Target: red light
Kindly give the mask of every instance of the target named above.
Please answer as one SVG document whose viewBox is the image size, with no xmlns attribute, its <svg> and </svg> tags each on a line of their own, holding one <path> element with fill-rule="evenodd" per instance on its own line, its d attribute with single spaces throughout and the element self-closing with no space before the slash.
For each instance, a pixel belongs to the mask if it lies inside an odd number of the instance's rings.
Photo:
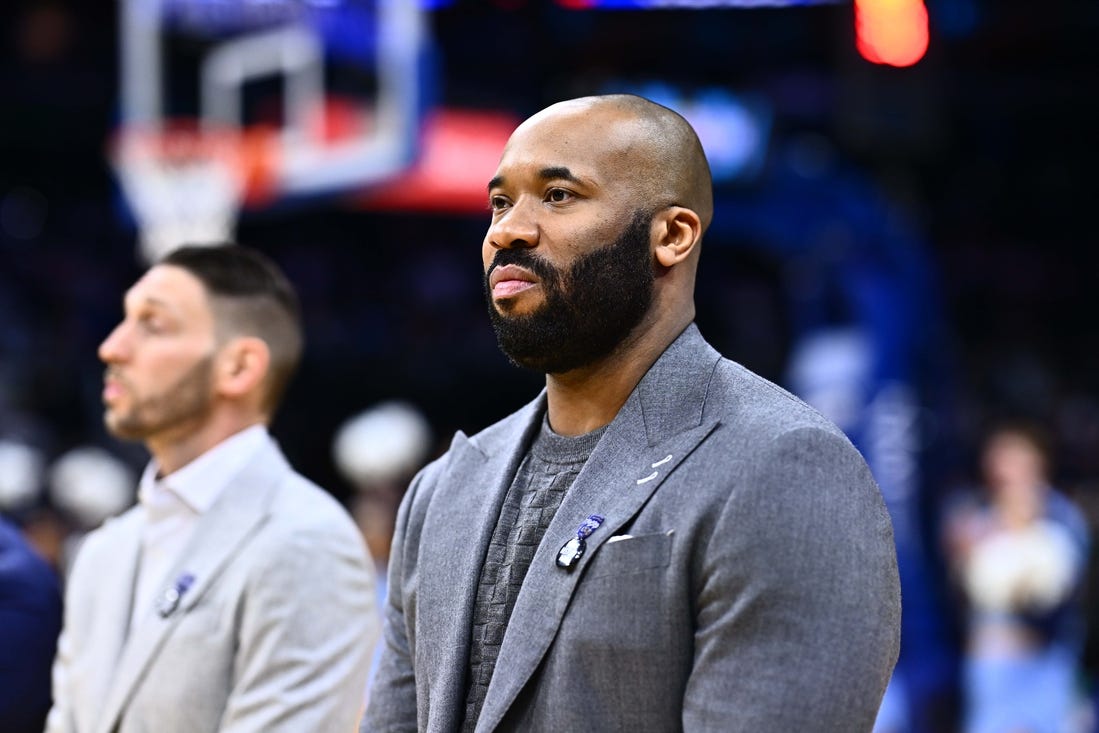
<svg viewBox="0 0 1099 733">
<path fill-rule="evenodd" d="M 394 211 L 425 211 L 485 214 L 487 207 L 485 183 L 493 175 L 505 144 L 520 121 L 508 113 L 437 108 L 424 121 L 421 153 L 416 163 L 402 174 L 358 193 L 354 197 L 363 208 Z"/>
<path fill-rule="evenodd" d="M 929 39 L 927 10 L 922 0 L 855 0 L 856 44 L 859 52 L 867 61 L 901 67 L 913 65 L 921 59 L 927 50 Z"/>
</svg>

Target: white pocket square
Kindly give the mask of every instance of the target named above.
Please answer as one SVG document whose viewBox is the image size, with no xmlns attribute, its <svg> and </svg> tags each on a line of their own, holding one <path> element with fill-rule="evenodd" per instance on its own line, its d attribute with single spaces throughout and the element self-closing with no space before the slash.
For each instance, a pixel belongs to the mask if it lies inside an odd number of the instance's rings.
<svg viewBox="0 0 1099 733">
<path fill-rule="evenodd" d="M 623 534 L 610 537 L 607 541 L 607 545 L 616 542 L 633 538 L 633 536 L 628 534 Z"/>
</svg>

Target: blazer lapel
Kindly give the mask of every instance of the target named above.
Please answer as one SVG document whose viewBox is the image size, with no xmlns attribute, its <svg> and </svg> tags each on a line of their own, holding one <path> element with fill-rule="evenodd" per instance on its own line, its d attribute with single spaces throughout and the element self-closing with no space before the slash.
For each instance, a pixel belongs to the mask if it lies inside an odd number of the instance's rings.
<svg viewBox="0 0 1099 733">
<path fill-rule="evenodd" d="M 143 618 L 133 630 L 125 645 L 100 718 L 96 733 L 110 733 L 147 669 L 178 622 L 201 598 L 242 545 L 264 521 L 271 498 L 279 479 L 291 469 L 273 443 L 261 451 L 230 484 L 214 505 L 201 518 L 186 548 L 158 593 L 158 605 L 173 582 L 190 575 L 191 581 L 175 603 L 162 605 L 158 611 Z"/>
<path fill-rule="evenodd" d="M 705 399 L 711 374 L 721 356 L 707 346 L 693 325 L 661 357 L 630 396 L 565 497 L 535 555 L 513 610 L 477 728 L 478 732 L 494 730 L 548 651 L 586 566 L 604 542 L 630 521 L 667 477 L 719 424 L 716 420 L 704 420 Z M 587 539 L 587 552 L 571 572 L 556 566 L 556 555 L 563 544 L 575 536 L 581 523 L 594 513 L 605 520 Z"/>
<path fill-rule="evenodd" d="M 427 730 L 456 730 L 464 717 L 465 681 L 470 642 L 470 633 L 479 577 L 501 506 L 532 434 L 538 427 L 544 408 L 544 395 L 487 433 L 479 436 L 476 443 L 459 432 L 450 448 L 451 458 L 446 477 L 436 488 L 422 528 L 422 536 L 431 540 L 421 544 L 422 555 L 417 566 L 424 577 L 419 584 L 417 655 L 419 668 L 429 670 L 431 698 Z M 455 578 L 474 581 L 454 583 Z"/>
</svg>

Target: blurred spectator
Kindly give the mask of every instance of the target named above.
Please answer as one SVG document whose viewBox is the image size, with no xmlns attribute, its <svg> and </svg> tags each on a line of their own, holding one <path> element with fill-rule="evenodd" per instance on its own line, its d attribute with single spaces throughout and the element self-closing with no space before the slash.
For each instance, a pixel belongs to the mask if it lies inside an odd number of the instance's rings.
<svg viewBox="0 0 1099 733">
<path fill-rule="evenodd" d="M 57 576 L 44 560 L 35 553 L 16 527 L 0 518 L 0 729 L 6 733 L 41 733 L 50 703 L 50 669 L 61 624 L 61 596 Z"/>
<path fill-rule="evenodd" d="M 375 563 L 378 607 L 384 605 L 387 589 L 387 566 L 398 507 L 406 489 L 412 478 L 428 459 L 432 441 L 432 432 L 427 420 L 414 406 L 401 401 L 387 401 L 376 405 L 348 419 L 339 427 L 333 442 L 333 459 L 343 477 L 355 487 L 355 494 L 351 501 L 351 511 Z M 379 643 L 372 661 L 368 691 L 381 651 Z"/>
<path fill-rule="evenodd" d="M 987 503 L 955 512 L 948 520 L 947 537 L 953 567 L 969 613 L 964 675 L 965 733 L 1063 733 L 1069 730 L 1076 701 L 1075 686 L 1083 634 L 1078 592 L 1085 567 L 1089 540 L 1086 522 L 1077 507 L 1049 484 L 1049 456 L 1044 434 L 1029 425 L 1000 426 L 990 434 L 980 455 Z"/>
<path fill-rule="evenodd" d="M 0 443 L 0 511 L 11 513 L 16 512 L 35 503 L 40 491 L 40 483 L 43 466 L 43 458 L 40 451 L 22 441 L 3 439 Z"/>
<path fill-rule="evenodd" d="M 47 488 L 51 506 L 57 509 L 68 521 L 70 529 L 60 549 L 57 565 L 64 578 L 67 573 L 85 535 L 102 524 L 108 518 L 119 514 L 133 504 L 136 478 L 125 463 L 104 449 L 92 446 L 78 446 L 58 457 L 48 469 Z"/>
<path fill-rule="evenodd" d="M 398 505 L 411 478 L 427 459 L 432 439 L 430 427 L 425 417 L 414 407 L 401 401 L 387 401 L 374 406 L 350 418 L 340 426 L 333 443 L 333 458 L 343 477 L 356 488 L 352 512 L 374 559 L 379 576 L 379 596 L 384 597 L 386 568 Z"/>
<path fill-rule="evenodd" d="M 0 438 L 0 515 L 8 517 L 18 525 L 23 538 L 37 554 L 55 571 L 61 571 L 63 547 L 70 530 L 65 521 L 48 505 L 43 489 L 44 474 L 46 465 L 45 451 L 22 438 Z M 6 416 L 0 415 L 0 424 L 6 423 Z"/>
</svg>

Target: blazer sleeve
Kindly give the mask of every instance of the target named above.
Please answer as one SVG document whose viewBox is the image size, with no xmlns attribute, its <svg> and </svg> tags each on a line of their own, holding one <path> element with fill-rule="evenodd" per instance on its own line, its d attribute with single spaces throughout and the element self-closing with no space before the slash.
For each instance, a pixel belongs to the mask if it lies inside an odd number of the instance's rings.
<svg viewBox="0 0 1099 733">
<path fill-rule="evenodd" d="M 753 460 L 746 480 L 735 484 L 704 552 L 697 603 L 695 657 L 684 698 L 683 726 L 686 731 L 717 730 L 761 733 L 812 730 L 819 733 L 870 732 L 899 649 L 900 594 L 892 527 L 879 490 L 860 454 L 840 434 L 809 426 L 789 431 L 772 440 Z"/>
<path fill-rule="evenodd" d="M 352 732 L 361 712 L 370 658 L 380 627 L 375 600 L 373 574 L 361 538 L 350 521 L 341 521 L 278 534 L 265 546 L 265 559 L 251 576 L 242 609 L 234 678 L 219 733 L 300 733 L 304 731 Z"/>
<path fill-rule="evenodd" d="M 57 652 L 52 668 L 52 687 L 53 695 L 52 704 L 46 719 L 45 733 L 75 733 L 75 724 L 71 708 L 70 673 L 69 675 L 71 636 L 72 631 L 67 628 L 61 632 L 58 642 Z"/>
<path fill-rule="evenodd" d="M 417 707 L 413 644 L 409 628 L 414 608 L 406 608 L 406 593 L 410 582 L 409 573 L 415 574 L 415 548 L 408 545 L 410 518 L 414 501 L 429 469 L 424 469 L 412 483 L 401 503 L 397 517 L 388 566 L 387 599 L 384 609 L 382 651 L 371 689 L 369 702 L 360 727 L 360 733 L 417 731 Z"/>
</svg>

